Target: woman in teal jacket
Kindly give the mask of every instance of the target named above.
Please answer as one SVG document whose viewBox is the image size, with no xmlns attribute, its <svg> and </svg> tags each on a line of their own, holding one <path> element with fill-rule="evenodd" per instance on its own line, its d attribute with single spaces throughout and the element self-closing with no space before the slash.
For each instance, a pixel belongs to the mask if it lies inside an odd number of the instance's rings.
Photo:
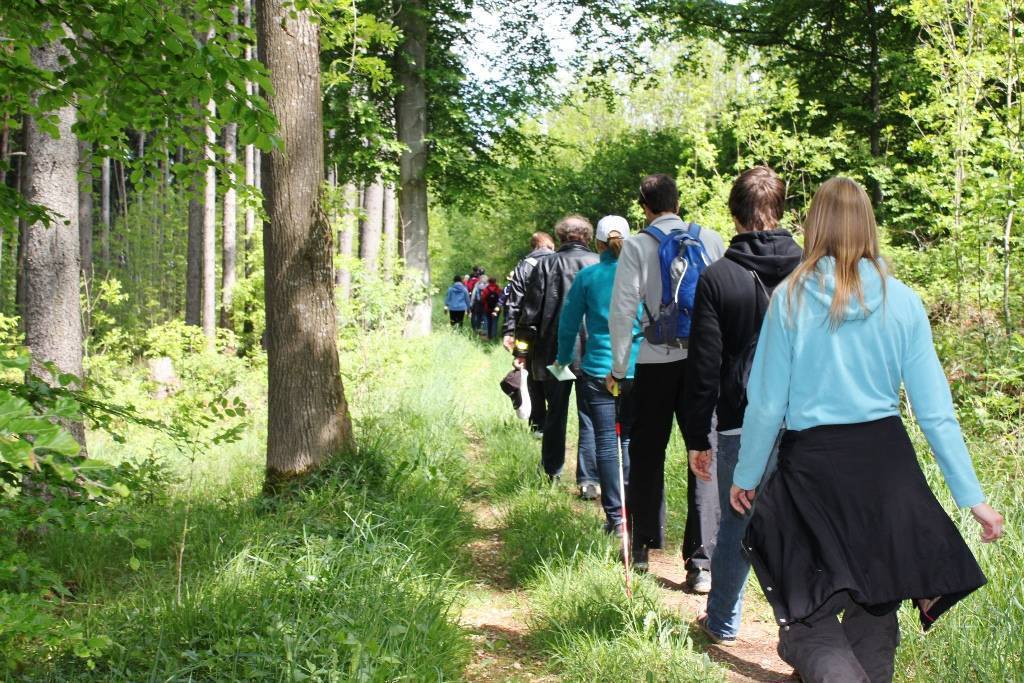
<svg viewBox="0 0 1024 683">
<path fill-rule="evenodd" d="M 581 327 L 585 325 L 585 343 L 580 364 L 583 376 L 578 386 L 582 389 L 584 403 L 593 421 L 597 463 L 601 488 L 601 500 L 606 516 L 605 531 L 621 534 L 622 516 L 616 430 L 616 410 L 615 399 L 606 388 L 604 378 L 611 372 L 612 358 L 608 316 L 619 253 L 624 239 L 629 233 L 627 220 L 618 216 L 607 216 L 599 221 L 596 230 L 597 251 L 601 262 L 581 270 L 577 275 L 565 299 L 559 319 L 557 365 L 567 366 L 575 360 L 578 350 Z M 632 423 L 632 402 L 629 392 L 629 382 L 623 382 L 619 405 L 619 417 L 622 429 L 623 474 L 628 482 L 628 455 L 629 435 Z M 632 379 L 640 340 L 636 334 L 627 378 Z"/>
<path fill-rule="evenodd" d="M 881 255 L 871 203 L 864 189 L 851 179 L 835 178 L 821 185 L 807 213 L 804 261 L 775 292 L 764 320 L 749 379 L 741 447 L 731 493 L 731 506 L 741 513 L 748 511 L 780 430 L 785 426 L 778 457 L 778 469 L 758 494 L 744 544 L 780 628 L 780 656 L 796 668 L 803 681 L 891 681 L 899 632 L 896 612 L 902 600 L 913 600 L 925 630 L 945 611 L 985 583 L 985 578 L 953 523 L 930 491 L 901 418 L 901 385 L 958 506 L 969 507 L 982 527 L 983 541 L 993 541 L 1002 534 L 1003 518 L 986 503 L 958 424 L 947 381 L 937 358 L 925 309 L 915 292 L 891 276 Z"/>
</svg>

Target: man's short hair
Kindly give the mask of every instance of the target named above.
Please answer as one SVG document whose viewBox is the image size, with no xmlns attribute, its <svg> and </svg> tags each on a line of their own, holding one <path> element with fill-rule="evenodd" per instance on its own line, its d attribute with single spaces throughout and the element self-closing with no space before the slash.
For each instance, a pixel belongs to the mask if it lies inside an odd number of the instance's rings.
<svg viewBox="0 0 1024 683">
<path fill-rule="evenodd" d="M 530 240 L 531 249 L 538 249 L 544 246 L 550 247 L 554 247 L 554 240 L 549 233 L 542 231 L 538 231 L 533 233 Z"/>
<path fill-rule="evenodd" d="M 585 217 L 575 214 L 570 214 L 561 219 L 555 226 L 555 232 L 559 242 L 563 244 L 572 241 L 576 241 L 589 244 L 593 237 L 593 228 L 591 224 Z"/>
<path fill-rule="evenodd" d="M 776 227 L 784 215 L 786 192 L 785 182 L 770 168 L 762 164 L 751 168 L 740 174 L 733 184 L 729 198 L 729 208 L 731 213 L 745 230 L 752 231 L 770 230 Z"/>
<path fill-rule="evenodd" d="M 665 174 L 654 174 L 646 176 L 641 182 L 639 193 L 639 202 L 642 206 L 646 206 L 650 211 L 656 214 L 668 212 L 674 212 L 678 211 L 679 198 L 677 186 L 673 178 Z"/>
</svg>

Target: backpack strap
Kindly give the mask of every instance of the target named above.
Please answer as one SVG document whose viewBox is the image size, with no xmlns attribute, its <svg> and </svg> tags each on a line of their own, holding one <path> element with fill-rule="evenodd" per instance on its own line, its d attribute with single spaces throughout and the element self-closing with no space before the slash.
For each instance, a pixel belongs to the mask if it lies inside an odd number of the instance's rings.
<svg viewBox="0 0 1024 683">
<path fill-rule="evenodd" d="M 642 230 L 640 234 L 646 234 L 656 240 L 660 244 L 666 239 L 667 235 L 662 231 L 660 229 L 653 226 L 648 226 Z"/>
</svg>

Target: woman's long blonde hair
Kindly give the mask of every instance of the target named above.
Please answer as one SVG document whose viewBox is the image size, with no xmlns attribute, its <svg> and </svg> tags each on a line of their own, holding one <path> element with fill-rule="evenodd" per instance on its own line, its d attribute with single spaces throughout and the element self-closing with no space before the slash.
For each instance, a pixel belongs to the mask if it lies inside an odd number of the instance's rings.
<svg viewBox="0 0 1024 683">
<path fill-rule="evenodd" d="M 805 243 L 803 260 L 791 275 L 788 290 L 788 304 L 792 313 L 795 292 L 798 307 L 805 280 L 814 273 L 821 258 L 831 257 L 835 259 L 835 289 L 829 312 L 831 328 L 837 329 L 845 319 L 847 308 L 852 297 L 856 297 L 861 306 L 865 306 L 863 287 L 859 271 L 860 259 L 869 258 L 882 279 L 884 292 L 886 272 L 880 253 L 877 227 L 870 199 L 862 186 L 854 180 L 843 177 L 834 177 L 822 184 L 815 194 L 804 223 Z"/>
</svg>

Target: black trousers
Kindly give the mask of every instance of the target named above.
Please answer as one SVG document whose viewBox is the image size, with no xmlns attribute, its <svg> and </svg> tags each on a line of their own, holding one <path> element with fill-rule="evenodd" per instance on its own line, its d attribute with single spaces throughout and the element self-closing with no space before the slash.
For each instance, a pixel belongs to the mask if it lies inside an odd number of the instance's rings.
<svg viewBox="0 0 1024 683">
<path fill-rule="evenodd" d="M 664 473 L 667 449 L 674 421 L 683 429 L 683 399 L 686 364 L 684 360 L 670 363 L 637 364 L 633 389 L 634 411 L 634 425 L 631 433 L 629 485 L 627 493 L 627 506 L 635 545 L 643 544 L 650 548 L 662 548 L 664 542 L 665 514 Z M 716 483 L 698 480 L 687 467 L 687 499 L 686 522 L 682 552 L 688 569 L 710 569 L 719 518 L 719 505 Z M 685 450 L 677 456 L 687 460 Z"/>
<path fill-rule="evenodd" d="M 835 594 L 810 620 L 780 627 L 778 651 L 781 658 L 794 667 L 806 683 L 827 683 L 834 681 L 857 683 L 889 683 L 893 680 L 895 655 L 900 639 L 898 619 L 896 610 L 882 616 L 875 616 L 853 601 L 846 591 Z M 843 616 L 841 622 L 838 616 L 841 612 Z"/>
<path fill-rule="evenodd" d="M 546 397 L 544 389 L 544 381 L 539 381 L 534 379 L 532 374 L 528 374 L 527 379 L 527 387 L 531 402 L 531 413 L 529 419 L 530 428 L 536 431 L 543 431 L 547 413 L 546 404 Z"/>
<path fill-rule="evenodd" d="M 452 327 L 462 327 L 466 315 L 466 311 L 453 311 L 449 310 L 450 318 L 450 322 Z"/>
</svg>

